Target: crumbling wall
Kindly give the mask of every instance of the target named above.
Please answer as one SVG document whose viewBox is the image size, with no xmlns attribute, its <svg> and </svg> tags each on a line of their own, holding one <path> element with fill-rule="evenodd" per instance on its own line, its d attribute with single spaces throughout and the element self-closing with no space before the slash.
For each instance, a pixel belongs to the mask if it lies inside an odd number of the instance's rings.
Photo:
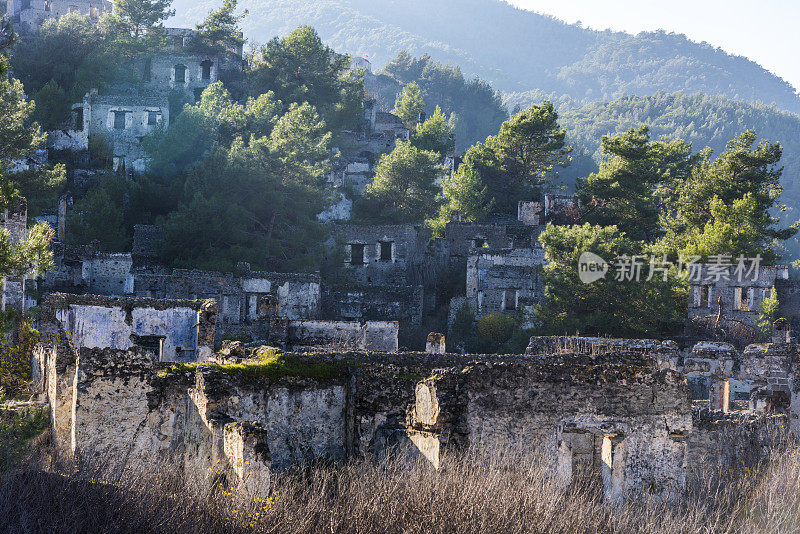
<svg viewBox="0 0 800 534">
<path fill-rule="evenodd" d="M 84 127 L 87 136 L 97 135 L 106 139 L 112 149 L 114 170 L 122 169 L 144 172 L 147 163 L 146 156 L 141 146 L 141 139 L 164 124 L 169 124 L 169 103 L 166 96 L 143 96 L 123 93 L 112 95 L 100 95 L 93 93 L 86 95 L 83 108 L 89 111 L 85 116 Z"/>
<path fill-rule="evenodd" d="M 364 350 L 387 352 L 397 352 L 399 327 L 398 323 L 394 321 L 368 321 L 363 324 L 358 322 L 338 321 L 310 320 L 308 321 L 290 321 L 287 326 L 285 343 L 291 346 L 335 347 L 339 349 Z"/>
<path fill-rule="evenodd" d="M 121 460 L 138 461 L 152 454 L 170 454 L 182 463 L 189 479 L 205 485 L 222 473 L 252 488 L 254 482 L 238 460 L 259 462 L 253 472 L 264 478 L 279 469 L 321 458 L 340 461 L 350 456 L 381 457 L 394 450 L 425 458 L 438 468 L 446 459 L 442 452 L 476 446 L 498 451 L 505 447 L 538 448 L 554 466 L 564 464 L 568 478 L 581 476 L 577 435 L 596 436 L 601 448 L 590 453 L 607 462 L 606 486 L 609 499 L 646 490 L 666 498 L 683 489 L 685 437 L 691 428 L 688 393 L 679 373 L 659 369 L 655 358 L 615 354 L 605 357 L 570 355 L 550 357 L 361 353 L 346 352 L 282 356 L 293 361 L 290 367 L 270 367 L 254 362 L 248 366 L 204 366 L 160 371 L 148 352 L 82 348 L 72 367 L 64 366 L 47 378 L 68 385 L 74 409 L 59 412 L 58 447 L 69 452 L 110 454 Z M 65 446 L 64 431 L 72 435 Z"/>
<path fill-rule="evenodd" d="M 15 0 L 11 3 L 13 15 L 19 20 L 19 28 L 24 33 L 36 33 L 44 22 L 51 18 L 58 18 L 69 13 L 75 12 L 89 17 L 91 21 L 96 22 L 102 13 L 111 13 L 113 4 L 108 0 L 30 0 L 25 5 L 19 0 Z"/>
<path fill-rule="evenodd" d="M 468 256 L 466 271 L 466 296 L 471 307 L 479 318 L 492 313 L 501 313 L 517 311 L 528 311 L 544 298 L 544 283 L 539 269 L 544 263 L 544 251 L 540 248 L 524 248 L 522 249 L 474 249 Z"/>
<path fill-rule="evenodd" d="M 339 241 L 345 244 L 345 273 L 352 283 L 360 285 L 385 285 L 403 286 L 420 284 L 422 277 L 421 268 L 426 245 L 430 237 L 429 232 L 414 225 L 389 225 L 365 226 L 342 224 L 334 227 L 332 237 L 333 242 Z"/>
<path fill-rule="evenodd" d="M 153 352 L 160 361 L 205 361 L 213 352 L 216 317 L 216 303 L 209 305 L 203 301 L 175 301 L 148 299 L 118 299 L 107 297 L 54 294 L 47 297 L 44 302 L 44 320 L 53 322 L 65 333 L 76 347 L 126 349 L 136 346 L 144 347 Z"/>
<path fill-rule="evenodd" d="M 408 324 L 416 325 L 422 322 L 424 299 L 424 291 L 422 286 L 380 286 L 376 285 L 362 286 L 338 285 L 325 287 L 323 302 L 323 316 L 334 319 L 355 320 L 396 320 Z"/>
<path fill-rule="evenodd" d="M 771 451 L 777 450 L 787 442 L 789 427 L 787 415 L 772 415 L 745 413 L 726 413 L 695 408 L 692 413 L 693 417 L 693 429 L 687 440 L 688 447 L 687 454 L 688 475 L 691 481 L 695 482 L 709 473 L 718 473 L 753 465 L 769 458 Z"/>
<path fill-rule="evenodd" d="M 540 362 L 514 366 L 491 366 L 487 363 L 471 368 L 466 376 L 468 395 L 465 416 L 471 442 L 487 446 L 542 447 L 554 461 L 572 465 L 572 476 L 577 476 L 576 435 L 590 435 L 592 466 L 598 458 L 608 471 L 604 486 L 609 498 L 616 500 L 625 494 L 646 489 L 663 497 L 677 496 L 685 485 L 685 438 L 692 429 L 689 399 L 682 376 L 673 370 L 658 371 L 657 361 L 611 355 L 607 358 L 553 357 Z M 609 446 L 609 459 L 603 449 Z"/>
<path fill-rule="evenodd" d="M 223 323 L 235 325 L 248 323 L 257 319 L 259 300 L 268 295 L 276 295 L 278 304 L 277 316 L 293 319 L 309 319 L 319 316 L 321 304 L 321 290 L 319 276 L 311 274 L 292 274 L 255 271 L 244 268 L 239 275 L 209 271 L 175 269 L 170 273 L 164 273 L 158 270 L 151 272 L 143 270 L 135 272 L 135 294 L 140 297 L 182 299 L 207 298 L 215 298 L 220 304 L 220 318 Z"/>
<path fill-rule="evenodd" d="M 748 275 L 747 270 L 751 267 L 748 263 L 742 272 L 737 272 L 737 265 L 725 267 L 703 264 L 699 264 L 690 272 L 689 309 L 689 318 L 703 323 L 710 327 L 715 323 L 721 307 L 721 318 L 740 324 L 747 330 L 754 329 L 763 302 L 769 295 L 777 281 L 788 278 L 787 266 L 760 266 Z"/>
<path fill-rule="evenodd" d="M 133 263 L 131 254 L 121 253 L 102 253 L 92 245 L 76 246 L 59 244 L 54 245 L 54 260 L 55 268 L 38 280 L 38 287 L 44 293 L 64 292 L 75 293 L 88 293 L 107 296 L 119 296 L 132 295 L 134 288 L 134 280 L 131 271 Z"/>
</svg>

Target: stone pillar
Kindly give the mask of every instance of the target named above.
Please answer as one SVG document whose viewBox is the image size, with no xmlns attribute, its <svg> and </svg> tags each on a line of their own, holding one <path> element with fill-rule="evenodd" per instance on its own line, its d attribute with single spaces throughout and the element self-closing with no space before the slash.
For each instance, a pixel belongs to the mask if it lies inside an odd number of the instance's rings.
<svg viewBox="0 0 800 534">
<path fill-rule="evenodd" d="M 219 305 L 217 301 L 213 299 L 208 299 L 204 301 L 198 314 L 197 337 L 197 361 L 201 362 L 209 360 L 213 354 L 214 348 L 215 331 L 219 310 Z"/>
<path fill-rule="evenodd" d="M 59 199 L 58 206 L 57 229 L 57 241 L 64 243 L 65 239 L 65 231 L 66 219 L 69 196 L 67 195 L 62 195 Z"/>
<path fill-rule="evenodd" d="M 787 344 L 791 342 L 792 333 L 790 324 L 786 319 L 780 318 L 773 323 L 772 342 L 774 344 Z"/>
<path fill-rule="evenodd" d="M 224 425 L 224 448 L 225 456 L 237 490 L 248 497 L 255 498 L 268 498 L 270 494 L 270 462 L 268 457 L 269 443 L 267 431 L 258 423 L 244 422 L 235 422 Z"/>
<path fill-rule="evenodd" d="M 445 336 L 440 333 L 433 333 L 433 332 L 428 335 L 426 343 L 426 353 L 431 354 L 446 354 Z"/>
<path fill-rule="evenodd" d="M 709 406 L 710 410 L 720 410 L 724 412 L 729 412 L 729 389 L 730 385 L 728 379 L 721 379 L 713 378 L 709 388 Z"/>
</svg>

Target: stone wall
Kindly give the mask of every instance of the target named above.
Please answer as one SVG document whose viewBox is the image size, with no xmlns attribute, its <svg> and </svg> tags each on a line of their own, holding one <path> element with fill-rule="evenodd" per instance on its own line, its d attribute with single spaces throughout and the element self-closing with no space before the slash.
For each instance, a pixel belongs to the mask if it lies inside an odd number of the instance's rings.
<svg viewBox="0 0 800 534">
<path fill-rule="evenodd" d="M 421 324 L 422 320 L 424 300 L 424 292 L 422 286 L 343 285 L 324 288 L 323 317 L 340 320 L 396 320 L 408 324 L 416 325 Z"/>
<path fill-rule="evenodd" d="M 166 96 L 142 96 L 135 94 L 120 93 L 112 95 L 87 94 L 83 104 L 84 114 L 83 126 L 88 136 L 97 135 L 106 139 L 112 150 L 115 170 L 121 168 L 143 172 L 146 165 L 146 157 L 140 143 L 141 138 L 155 130 L 162 124 L 169 124 L 169 103 Z"/>
<path fill-rule="evenodd" d="M 449 267 L 463 272 L 471 249 L 478 249 L 486 247 L 492 249 L 502 249 L 507 248 L 511 245 L 505 224 L 450 222 L 446 224 L 444 240 L 444 253 L 448 257 Z"/>
<path fill-rule="evenodd" d="M 143 71 L 145 86 L 157 91 L 166 92 L 175 90 L 181 91 L 196 100 L 207 86 L 217 81 L 220 64 L 219 58 L 212 55 L 181 53 L 163 53 L 155 56 L 143 66 Z"/>
<path fill-rule="evenodd" d="M 166 274 L 159 270 L 135 272 L 135 294 L 140 297 L 180 299 L 209 298 L 217 299 L 220 304 L 220 321 L 229 324 L 242 324 L 251 322 L 257 318 L 259 300 L 266 295 L 276 295 L 278 304 L 277 316 L 292 319 L 307 319 L 319 317 L 321 305 L 321 292 L 319 276 L 312 274 L 293 274 L 243 270 L 238 274 L 193 270 L 176 270 Z"/>
<path fill-rule="evenodd" d="M 740 468 L 768 458 L 772 451 L 776 450 L 787 441 L 789 428 L 787 415 L 770 415 L 739 413 L 726 413 L 696 408 L 693 412 L 693 428 L 688 437 L 687 463 L 689 467 L 688 474 L 690 480 L 703 475 L 703 472 L 724 472 L 732 468 Z"/>
<path fill-rule="evenodd" d="M 358 322 L 338 321 L 311 320 L 307 321 L 288 321 L 286 329 L 286 339 L 281 342 L 292 347 L 312 346 L 317 347 L 334 347 L 339 349 L 362 350 L 386 352 L 398 352 L 398 345 L 399 324 L 394 321 L 368 321 L 363 324 Z"/>
<path fill-rule="evenodd" d="M 540 303 L 544 296 L 544 283 L 539 269 L 544 263 L 544 251 L 540 248 L 520 248 L 518 249 L 474 249 L 468 256 L 466 272 L 466 298 L 478 318 L 494 313 L 500 313 L 530 310 L 536 304 Z"/>
<path fill-rule="evenodd" d="M 699 265 L 690 273 L 689 308 L 689 319 L 714 323 L 721 307 L 721 318 L 739 323 L 746 329 L 754 329 L 763 301 L 768 298 L 777 280 L 783 280 L 788 278 L 787 266 L 761 266 L 749 275 L 746 271 L 751 267 L 748 261 L 745 272 L 737 273 L 737 265 L 717 267 L 709 264 Z"/>
<path fill-rule="evenodd" d="M 107 0 L 11 0 L 7 9 L 13 16 L 18 25 L 17 29 L 23 33 L 37 33 L 43 22 L 51 18 L 58 18 L 72 12 L 77 12 L 83 15 L 88 15 L 92 21 L 97 21 L 102 13 L 112 12 L 113 3 Z"/>
<path fill-rule="evenodd" d="M 220 474 L 251 491 L 267 486 L 271 473 L 316 459 L 341 460 L 354 457 L 381 458 L 393 450 L 425 458 L 437 468 L 446 465 L 445 451 L 476 447 L 501 450 L 506 447 L 542 452 L 566 486 L 576 478 L 597 477 L 611 501 L 645 491 L 667 499 L 681 492 L 685 483 L 686 436 L 693 430 L 688 392 L 681 376 L 673 370 L 659 370 L 656 360 L 646 355 L 479 356 L 366 353 L 287 354 L 280 357 L 288 364 L 264 369 L 260 364 L 161 369 L 150 353 L 107 349 L 82 349 L 77 355 L 55 350 L 50 353 L 47 380 L 56 442 L 63 453 L 98 454 L 128 462 L 145 461 L 154 454 L 171 456 L 185 469 L 187 478 L 202 486 Z M 248 472 L 237 467 L 239 459 L 256 462 Z"/>
<path fill-rule="evenodd" d="M 80 294 L 89 293 L 106 296 L 119 296 L 132 295 L 134 291 L 133 275 L 131 273 L 133 262 L 130 254 L 122 253 L 102 253 L 91 245 L 81 246 L 72 246 L 56 243 L 53 247 L 55 268 L 38 281 L 38 288 L 44 293 L 64 292 Z"/>
<path fill-rule="evenodd" d="M 353 283 L 365 285 L 417 285 L 421 283 L 421 268 L 426 246 L 430 238 L 429 232 L 414 225 L 398 225 L 364 226 L 339 224 L 332 229 L 332 240 L 345 245 L 345 261 L 344 266 L 346 275 Z"/>
<path fill-rule="evenodd" d="M 41 322 L 53 324 L 52 330 L 65 333 L 75 347 L 125 349 L 139 347 L 153 352 L 159 361 L 205 361 L 212 355 L 214 347 L 214 333 L 218 305 L 212 300 L 204 301 L 140 299 L 125 299 L 95 296 L 55 294 L 45 297 Z"/>
</svg>

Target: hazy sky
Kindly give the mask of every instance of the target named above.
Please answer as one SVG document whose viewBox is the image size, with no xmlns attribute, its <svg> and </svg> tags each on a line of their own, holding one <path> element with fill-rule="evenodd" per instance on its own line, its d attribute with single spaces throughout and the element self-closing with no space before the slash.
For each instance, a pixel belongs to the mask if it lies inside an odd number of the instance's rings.
<svg viewBox="0 0 800 534">
<path fill-rule="evenodd" d="M 748 57 L 800 89 L 800 0 L 545 0 L 506 0 L 518 7 L 552 15 L 569 23 L 582 22 L 584 27 L 603 30 L 608 29 L 636 33 L 640 31 L 660 29 L 686 34 L 693 41 L 705 41 L 730 53 Z"/>
</svg>

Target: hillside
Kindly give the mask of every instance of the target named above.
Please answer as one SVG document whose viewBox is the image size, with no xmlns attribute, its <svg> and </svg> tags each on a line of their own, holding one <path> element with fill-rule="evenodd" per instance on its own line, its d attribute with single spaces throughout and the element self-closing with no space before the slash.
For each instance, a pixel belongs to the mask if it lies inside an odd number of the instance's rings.
<svg viewBox="0 0 800 534">
<path fill-rule="evenodd" d="M 244 23 L 245 34 L 253 41 L 262 43 L 276 35 L 283 35 L 302 24 L 312 24 L 328 43 L 338 50 L 356 55 L 368 54 L 379 69 L 404 49 L 416 56 L 426 53 L 436 60 L 459 65 L 466 75 L 478 75 L 504 92 L 519 93 L 535 90 L 567 96 L 581 103 L 614 99 L 626 94 L 651 95 L 661 90 L 669 92 L 681 91 L 720 94 L 735 99 L 774 103 L 780 108 L 800 113 L 800 98 L 792 86 L 748 59 L 731 55 L 707 44 L 689 41 L 685 36 L 660 32 L 633 35 L 609 31 L 599 32 L 564 23 L 554 18 L 518 9 L 497 0 L 266 0 L 250 0 L 246 4 L 250 14 Z M 213 0 L 175 0 L 173 5 L 181 15 L 169 24 L 194 24 L 219 2 Z"/>
<path fill-rule="evenodd" d="M 682 93 L 661 93 L 647 97 L 623 97 L 610 102 L 590 104 L 582 107 L 570 108 L 562 105 L 561 120 L 568 133 L 569 141 L 575 148 L 573 165 L 560 174 L 570 184 L 579 176 L 585 176 L 596 169 L 596 162 L 601 158 L 600 141 L 604 135 L 618 133 L 641 124 L 649 124 L 653 139 L 663 135 L 673 138 L 681 138 L 691 142 L 695 150 L 708 146 L 717 154 L 721 153 L 730 139 L 747 129 L 756 131 L 762 139 L 780 142 L 783 148 L 783 201 L 790 209 L 782 214 L 782 220 L 790 223 L 800 219 L 800 116 L 761 104 L 753 104 L 731 100 L 720 96 L 712 97 L 700 94 L 689 95 Z M 800 257 L 800 242 L 795 238 L 788 245 L 795 258 Z"/>
</svg>

